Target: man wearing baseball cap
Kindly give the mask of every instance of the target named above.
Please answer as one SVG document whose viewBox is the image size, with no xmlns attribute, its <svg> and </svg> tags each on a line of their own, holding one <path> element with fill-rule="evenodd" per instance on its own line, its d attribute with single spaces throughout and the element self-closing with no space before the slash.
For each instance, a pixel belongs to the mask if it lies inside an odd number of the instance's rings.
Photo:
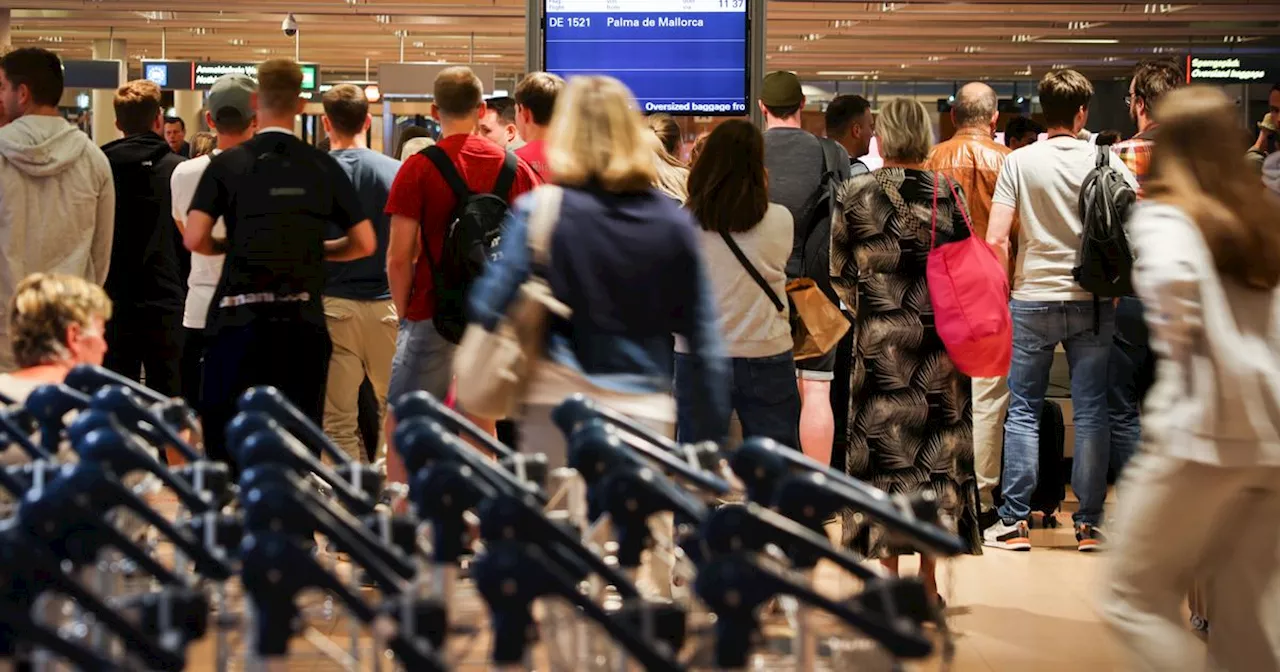
<svg viewBox="0 0 1280 672">
<path fill-rule="evenodd" d="M 806 257 L 806 249 L 830 249 L 826 246 L 810 246 L 808 242 L 830 237 L 830 201 L 818 197 L 832 186 L 828 173 L 841 182 L 849 178 L 850 162 L 847 152 L 834 141 L 819 138 L 802 128 L 801 116 L 807 102 L 799 78 L 792 72 L 777 71 L 767 74 L 763 80 L 759 104 L 765 120 L 765 157 L 770 201 L 786 206 L 795 220 L 793 252 L 787 268 L 788 278 L 810 276 L 835 301 L 828 273 L 806 273 L 806 269 L 827 269 L 830 262 Z M 822 464 L 830 464 L 836 435 L 836 412 L 847 417 L 847 381 L 835 387 L 846 392 L 836 396 L 836 405 L 845 407 L 833 411 L 832 383 L 837 366 L 838 348 L 822 356 L 796 361 L 802 405 L 800 425 L 800 441 L 804 454 Z"/>
<path fill-rule="evenodd" d="M 180 232 L 185 230 L 184 222 L 197 186 L 213 156 L 239 145 L 253 136 L 256 130 L 256 118 L 252 98 L 258 88 L 255 81 L 244 74 L 226 74 L 217 79 L 206 97 L 206 123 L 217 134 L 214 153 L 184 162 L 175 169 L 171 179 L 173 217 Z M 204 332 L 209 306 L 222 273 L 224 255 L 208 256 L 192 252 L 187 296 L 183 318 L 186 337 L 182 366 L 183 396 L 198 410 L 202 377 L 201 363 L 205 353 Z M 221 237 L 226 235 L 224 223 L 220 217 L 215 224 L 214 235 Z"/>
</svg>

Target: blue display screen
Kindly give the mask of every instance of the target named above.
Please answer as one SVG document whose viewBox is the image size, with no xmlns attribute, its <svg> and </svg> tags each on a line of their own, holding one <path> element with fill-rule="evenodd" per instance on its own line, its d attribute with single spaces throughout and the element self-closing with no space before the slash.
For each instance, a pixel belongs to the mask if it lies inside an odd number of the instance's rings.
<svg viewBox="0 0 1280 672">
<path fill-rule="evenodd" d="M 664 112 L 675 115 L 747 115 L 748 106 L 748 23 L 747 0 L 545 0 L 545 69 L 566 78 L 576 75 L 601 74 L 613 76 L 629 86 L 643 112 Z"/>
</svg>

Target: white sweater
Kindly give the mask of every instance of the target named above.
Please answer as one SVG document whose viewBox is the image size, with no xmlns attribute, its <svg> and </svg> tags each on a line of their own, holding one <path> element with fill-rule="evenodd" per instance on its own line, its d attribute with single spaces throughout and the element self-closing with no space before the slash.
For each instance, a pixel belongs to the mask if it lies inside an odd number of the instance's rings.
<svg viewBox="0 0 1280 672">
<path fill-rule="evenodd" d="M 101 285 L 105 281 L 110 263 L 115 217 L 115 196 L 111 168 L 104 154 L 88 136 L 59 117 L 24 116 L 0 129 L 0 306 L 6 311 L 15 287 L 28 275 L 39 271 L 72 274 Z M 6 319 L 0 319 L 0 373 L 14 370 Z"/>
<path fill-rule="evenodd" d="M 789 209 L 771 202 L 762 220 L 749 231 L 731 234 L 734 240 L 784 305 L 784 311 L 780 311 L 740 263 L 718 232 L 700 231 L 703 255 L 719 314 L 719 325 L 728 357 L 736 358 L 759 358 L 776 356 L 791 350 L 792 344 L 786 290 L 786 267 L 794 239 L 793 222 Z M 676 352 L 687 353 L 687 343 L 677 338 Z"/>
<path fill-rule="evenodd" d="M 1140 203 L 1130 222 L 1130 241 L 1136 254 L 1133 280 L 1146 309 L 1146 319 L 1152 331 L 1152 346 L 1158 355 L 1156 382 L 1148 396 L 1142 421 L 1146 448 L 1180 459 L 1228 467 L 1280 466 L 1280 291 L 1258 291 L 1220 277 L 1199 228 L 1178 208 L 1151 202 Z"/>
</svg>

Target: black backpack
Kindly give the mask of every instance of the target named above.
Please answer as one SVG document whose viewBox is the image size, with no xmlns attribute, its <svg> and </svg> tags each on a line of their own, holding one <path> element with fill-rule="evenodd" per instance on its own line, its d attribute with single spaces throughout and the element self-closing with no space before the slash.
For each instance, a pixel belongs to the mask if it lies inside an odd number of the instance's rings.
<svg viewBox="0 0 1280 672">
<path fill-rule="evenodd" d="M 1123 227 L 1137 198 L 1136 193 L 1121 173 L 1110 165 L 1110 146 L 1098 145 L 1097 150 L 1097 163 L 1095 168 L 1085 179 L 1079 197 L 1079 212 L 1083 226 L 1078 264 L 1073 270 L 1073 277 L 1082 288 L 1098 297 L 1111 298 L 1133 295 L 1132 274 L 1133 256 Z"/>
<path fill-rule="evenodd" d="M 467 325 L 465 302 L 471 286 L 484 270 L 485 265 L 493 256 L 500 241 L 509 207 L 507 199 L 516 178 L 518 159 L 513 153 L 507 152 L 504 164 L 490 193 L 473 193 L 460 175 L 448 155 L 439 146 L 431 146 L 420 152 L 433 163 L 458 200 L 451 220 L 446 230 L 441 257 L 438 261 L 432 258 L 428 247 L 425 256 L 433 276 L 436 300 L 433 324 L 437 332 L 451 343 L 459 343 Z"/>
<path fill-rule="evenodd" d="M 808 215 L 807 233 L 801 248 L 794 250 L 787 268 L 788 278 L 804 277 L 812 279 L 834 305 L 839 305 L 840 301 L 832 286 L 830 278 L 830 249 L 832 217 L 837 203 L 837 191 L 849 177 L 850 165 L 838 144 L 826 139 L 819 139 L 822 146 L 824 162 L 822 176 L 817 189 L 806 203 L 805 211 Z"/>
</svg>

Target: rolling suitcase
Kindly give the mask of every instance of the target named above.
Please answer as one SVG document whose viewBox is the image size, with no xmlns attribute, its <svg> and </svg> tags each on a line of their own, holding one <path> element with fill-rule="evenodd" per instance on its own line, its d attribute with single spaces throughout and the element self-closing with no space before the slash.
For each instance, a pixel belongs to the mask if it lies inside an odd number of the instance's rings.
<svg viewBox="0 0 1280 672">
<path fill-rule="evenodd" d="M 1031 510 L 1043 514 L 1045 527 L 1056 527 L 1057 521 L 1053 514 L 1057 512 L 1065 498 L 1066 481 L 1065 450 L 1065 426 L 1062 408 L 1056 402 L 1046 399 L 1042 408 L 1039 425 L 1039 468 L 1036 488 L 1031 497 Z"/>
</svg>

